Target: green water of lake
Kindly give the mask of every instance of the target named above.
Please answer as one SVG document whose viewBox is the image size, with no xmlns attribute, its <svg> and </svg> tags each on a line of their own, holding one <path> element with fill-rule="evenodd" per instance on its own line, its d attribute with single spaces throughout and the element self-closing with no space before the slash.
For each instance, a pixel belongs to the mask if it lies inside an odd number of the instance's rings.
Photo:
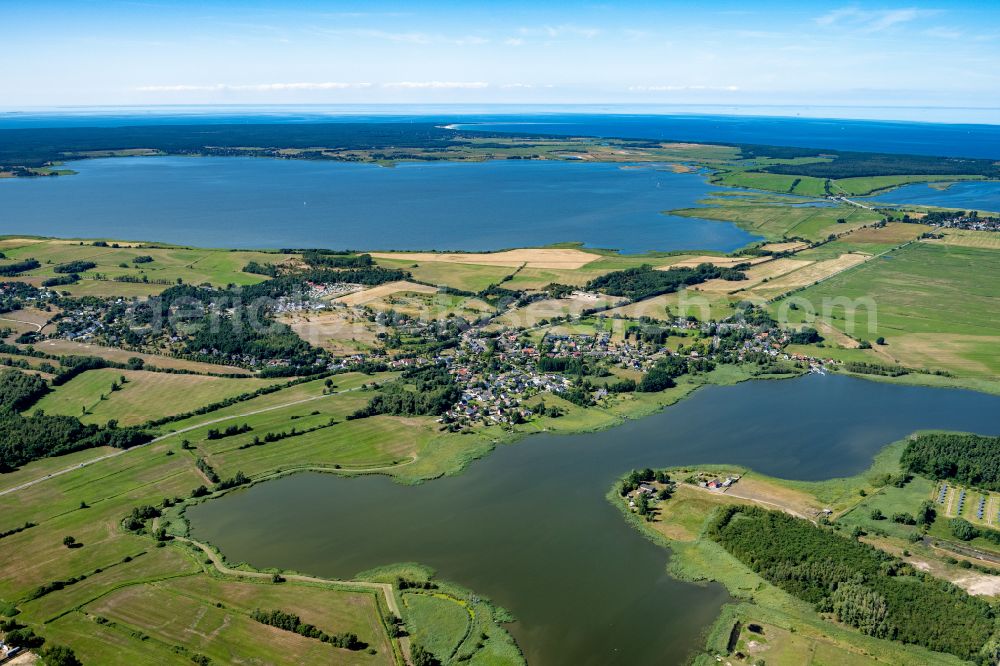
<svg viewBox="0 0 1000 666">
<path fill-rule="evenodd" d="M 731 387 L 708 387 L 661 413 L 602 432 L 568 436 L 538 435 L 499 449 L 457 476 L 404 487 L 384 477 L 341 478 L 322 474 L 300 474 L 265 483 L 189 509 L 194 537 L 218 545 L 230 561 L 245 561 L 257 567 L 283 567 L 322 576 L 347 578 L 362 570 L 394 562 L 415 561 L 434 567 L 442 578 L 461 583 L 511 610 L 520 620 L 509 627 L 531 664 L 681 664 L 703 644 L 704 634 L 729 596 L 719 584 L 695 585 L 677 581 L 665 573 L 669 553 L 641 537 L 603 497 L 616 478 L 630 469 L 701 463 L 737 463 L 779 477 L 815 480 L 855 474 L 867 468 L 878 449 L 918 429 L 937 428 L 1000 434 L 1000 397 L 971 392 L 891 385 L 836 376 L 809 376 L 793 380 L 750 382 Z"/>
</svg>

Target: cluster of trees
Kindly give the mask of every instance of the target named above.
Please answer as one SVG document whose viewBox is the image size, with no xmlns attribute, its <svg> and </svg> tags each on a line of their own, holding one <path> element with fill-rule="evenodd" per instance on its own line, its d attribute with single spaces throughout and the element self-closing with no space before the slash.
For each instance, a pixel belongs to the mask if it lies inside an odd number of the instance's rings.
<svg viewBox="0 0 1000 666">
<path fill-rule="evenodd" d="M 888 365 L 868 362 L 852 361 L 846 361 L 843 366 L 846 371 L 861 374 L 876 375 L 894 377 L 905 375 L 909 373 L 908 369 L 902 366 L 896 365 Z"/>
<path fill-rule="evenodd" d="M 293 426 L 289 431 L 269 432 L 265 434 L 263 439 L 256 435 L 252 440 L 239 446 L 240 450 L 275 442 L 285 439 L 299 436 L 311 433 L 318 430 L 334 426 L 338 423 L 332 416 L 327 423 L 300 430 Z"/>
<path fill-rule="evenodd" d="M 238 470 L 234 476 L 216 483 L 216 490 L 223 490 L 247 484 L 251 480 L 243 472 Z"/>
<path fill-rule="evenodd" d="M 150 505 L 141 505 L 133 508 L 131 512 L 123 519 L 122 524 L 125 529 L 132 531 L 139 531 L 143 529 L 146 521 L 161 516 L 161 511 L 157 508 Z"/>
<path fill-rule="evenodd" d="M 246 433 L 252 431 L 253 429 L 250 425 L 245 423 L 241 425 L 232 425 L 227 427 L 221 431 L 218 429 L 209 429 L 206 434 L 206 440 L 215 440 Z"/>
<path fill-rule="evenodd" d="M 622 480 L 619 491 L 623 497 L 638 488 L 640 484 L 655 481 L 666 484 L 671 481 L 670 475 L 666 471 L 648 468 L 641 470 L 633 470 Z"/>
<path fill-rule="evenodd" d="M 442 662 L 436 656 L 421 645 L 415 643 L 411 645 L 411 660 L 414 666 L 441 666 Z"/>
<path fill-rule="evenodd" d="M 349 419 L 364 418 L 380 414 L 386 414 L 406 416 L 444 414 L 461 396 L 461 390 L 444 366 L 436 365 L 404 371 L 399 379 L 382 385 L 378 395 L 374 396 L 367 405 L 350 415 Z"/>
<path fill-rule="evenodd" d="M 204 458 L 198 457 L 195 462 L 196 467 L 213 483 L 217 484 L 220 482 L 220 478 L 216 472 Z"/>
<path fill-rule="evenodd" d="M 994 610 L 988 602 L 969 595 L 955 585 L 915 570 L 910 566 L 871 546 L 800 519 L 758 507 L 731 506 L 723 510 L 709 527 L 707 535 L 765 579 L 796 597 L 815 605 L 820 612 L 833 612 L 839 621 L 847 623 L 872 636 L 912 643 L 981 663 L 995 663 L 996 656 L 983 651 L 995 628 Z"/>
<path fill-rule="evenodd" d="M 0 371 L 0 408 L 6 408 L 16 411 L 27 409 L 50 390 L 47 382 L 38 375 L 25 373 L 15 370 Z"/>
<path fill-rule="evenodd" d="M 255 261 L 250 261 L 243 267 L 242 272 L 267 276 L 272 277 L 277 277 L 279 274 L 279 269 L 274 263 L 266 263 L 262 264 Z"/>
<path fill-rule="evenodd" d="M 95 425 L 83 425 L 76 417 L 64 416 L 51 416 L 39 413 L 26 417 L 8 408 L 0 408 L 0 472 L 10 471 L 30 461 L 53 455 L 57 455 L 95 446 L 99 428 Z"/>
<path fill-rule="evenodd" d="M 538 370 L 542 372 L 549 372 L 570 374 L 580 376 L 596 374 L 600 371 L 586 362 L 585 358 L 575 357 L 550 357 L 544 356 L 538 359 L 537 366 Z"/>
<path fill-rule="evenodd" d="M 993 491 L 1000 491 L 1000 437 L 953 433 L 928 433 L 918 435 L 909 441 L 901 456 L 901 464 L 907 471 L 937 480 L 952 479 L 959 483 Z"/>
<path fill-rule="evenodd" d="M 80 279 L 80 275 L 77 273 L 71 273 L 69 274 L 45 279 L 40 283 L 44 287 L 52 287 L 76 284 Z"/>
<path fill-rule="evenodd" d="M 789 335 L 789 340 L 791 344 L 812 344 L 824 341 L 824 339 L 815 328 L 805 327 L 800 330 L 791 332 Z"/>
<path fill-rule="evenodd" d="M 53 268 L 54 273 L 67 274 L 78 273 L 95 268 L 97 264 L 91 261 L 77 260 L 58 265 Z"/>
<path fill-rule="evenodd" d="M 4 265 L 0 265 L 0 276 L 9 277 L 14 277 L 28 271 L 36 269 L 41 267 L 40 262 L 33 258 L 23 260 Z"/>
<path fill-rule="evenodd" d="M 397 576 L 396 585 L 399 590 L 412 589 L 418 589 L 429 590 L 438 589 L 438 585 L 428 580 L 420 582 L 408 580 Z"/>
<path fill-rule="evenodd" d="M 732 268 L 718 267 L 708 263 L 703 263 L 694 268 L 673 268 L 663 271 L 654 269 L 651 265 L 644 265 L 613 272 L 598 277 L 588 282 L 585 288 L 606 293 L 610 295 L 626 297 L 632 300 L 639 300 L 662 294 L 675 292 L 685 286 L 697 284 L 713 279 L 719 278 L 727 280 L 745 280 L 746 276 L 738 266 Z"/>
<path fill-rule="evenodd" d="M 710 360 L 705 358 L 695 358 L 676 356 L 669 356 L 659 359 L 646 373 L 635 389 L 640 392 L 658 392 L 676 385 L 675 379 L 681 375 L 712 371 L 716 365 Z"/>
<path fill-rule="evenodd" d="M 312 267 L 317 268 L 359 268 L 371 266 L 375 263 L 370 254 L 355 254 L 330 250 L 310 250 L 303 252 L 303 260 Z"/>
<path fill-rule="evenodd" d="M 303 623 L 298 615 L 276 609 L 268 611 L 256 609 L 251 613 L 251 618 L 260 623 L 272 626 L 310 638 L 320 640 L 338 647 L 356 651 L 366 648 L 367 644 L 361 641 L 355 633 L 349 632 L 332 635 L 326 633 L 311 624 Z"/>
<path fill-rule="evenodd" d="M 132 262 L 135 264 L 142 264 L 151 263 L 155 260 L 152 256 L 148 255 L 138 255 L 132 258 Z"/>
</svg>

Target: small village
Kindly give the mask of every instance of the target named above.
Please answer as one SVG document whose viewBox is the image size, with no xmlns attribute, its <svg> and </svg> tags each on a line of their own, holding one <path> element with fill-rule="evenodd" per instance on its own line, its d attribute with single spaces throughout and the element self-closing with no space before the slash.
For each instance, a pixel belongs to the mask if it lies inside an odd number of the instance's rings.
<svg viewBox="0 0 1000 666">
<path fill-rule="evenodd" d="M 760 362 L 761 358 L 795 363 L 820 373 L 831 362 L 784 351 L 791 337 L 777 326 L 756 324 L 741 318 L 705 323 L 686 318 L 615 324 L 617 330 L 626 326 L 624 336 L 597 326 L 593 334 L 559 332 L 559 327 L 574 320 L 568 315 L 540 329 L 508 326 L 496 327 L 496 317 L 469 322 L 457 316 L 441 321 L 356 306 L 356 314 L 376 327 L 384 348 L 340 355 L 321 354 L 311 361 L 316 369 L 335 371 L 381 369 L 396 370 L 443 363 L 461 389 L 461 399 L 438 419 L 442 426 L 454 431 L 480 426 L 508 426 L 528 420 L 545 404 L 530 401 L 545 394 L 572 398 L 577 404 L 601 404 L 612 396 L 607 384 L 616 380 L 637 380 L 662 358 L 676 356 L 726 363 Z M 80 342 L 96 342 L 137 352 L 180 348 L 183 343 L 183 321 L 156 331 L 142 302 L 119 298 L 102 301 L 79 299 L 63 302 L 76 306 L 59 311 L 54 336 Z M 330 299 L 362 288 L 353 284 L 312 284 L 302 296 L 276 298 L 270 309 L 275 313 L 328 310 Z M 244 354 L 226 354 L 215 348 L 201 348 L 194 357 L 219 363 L 280 370 L 293 361 L 286 358 L 260 358 Z M 587 372 L 543 370 L 545 359 L 571 360 Z M 662 340 L 669 333 L 686 341 L 670 349 Z M 562 409 L 551 404 L 548 414 L 557 416 Z"/>
</svg>

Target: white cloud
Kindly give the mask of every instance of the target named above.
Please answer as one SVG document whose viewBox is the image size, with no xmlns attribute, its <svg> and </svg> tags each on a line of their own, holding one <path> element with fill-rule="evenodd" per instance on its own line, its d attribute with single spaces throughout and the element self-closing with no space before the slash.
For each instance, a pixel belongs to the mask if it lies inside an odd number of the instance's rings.
<svg viewBox="0 0 1000 666">
<path fill-rule="evenodd" d="M 631 92 L 664 92 L 687 91 L 713 91 L 734 92 L 740 90 L 739 86 L 732 85 L 724 86 L 694 85 L 640 85 L 638 86 L 631 86 L 627 89 Z"/>
<path fill-rule="evenodd" d="M 461 82 L 439 81 L 404 81 L 402 82 L 392 82 L 383 84 L 383 88 L 418 89 L 481 89 L 489 87 L 489 84 L 485 82 Z"/>
<path fill-rule="evenodd" d="M 589 39 L 597 36 L 602 33 L 600 29 L 570 24 L 564 24 L 560 25 L 549 25 L 534 27 L 522 27 L 518 30 L 519 34 L 529 37 L 545 37 L 549 38 L 570 37 L 583 37 Z"/>
<path fill-rule="evenodd" d="M 345 31 L 356 36 L 383 40 L 395 42 L 425 45 L 434 42 L 434 37 L 425 33 L 413 32 L 392 32 L 380 30 L 364 29 Z M 335 32 L 344 32 L 342 31 L 332 31 Z"/>
<path fill-rule="evenodd" d="M 923 18 L 937 14 L 937 10 L 910 8 L 875 10 L 868 10 L 852 6 L 832 10 L 816 18 L 815 22 L 821 26 L 838 26 L 858 29 L 864 32 L 877 32 L 882 31 Z"/>
<path fill-rule="evenodd" d="M 286 83 L 230 84 L 194 85 L 190 84 L 170 85 L 149 85 L 137 87 L 136 90 L 142 92 L 150 92 L 235 91 L 265 92 L 274 91 L 329 90 L 351 89 L 355 88 L 359 89 L 371 87 L 371 83 L 321 82 L 290 82 Z"/>
<path fill-rule="evenodd" d="M 512 37 L 504 40 L 504 44 L 510 46 L 520 46 L 524 44 L 524 39 L 522 38 Z"/>
<path fill-rule="evenodd" d="M 941 26 L 925 30 L 923 34 L 930 37 L 946 39 L 958 39 L 963 37 L 963 33 L 956 29 Z"/>
<path fill-rule="evenodd" d="M 536 87 L 532 84 L 522 83 L 509 83 L 501 85 L 501 88 L 506 89 L 526 89 Z"/>
</svg>

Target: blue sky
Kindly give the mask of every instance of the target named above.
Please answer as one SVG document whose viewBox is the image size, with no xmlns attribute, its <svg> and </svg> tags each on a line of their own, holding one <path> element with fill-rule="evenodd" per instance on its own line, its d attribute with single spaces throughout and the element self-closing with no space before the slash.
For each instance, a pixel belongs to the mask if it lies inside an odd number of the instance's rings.
<svg viewBox="0 0 1000 666">
<path fill-rule="evenodd" d="M 0 39 L 10 60 L 0 72 L 0 107 L 109 104 L 494 103 L 619 103 L 1000 106 L 1000 2 L 961 1 L 849 4 L 773 1 L 567 3 L 563 2 L 280 2 L 65 0 L 0 0 Z"/>
</svg>

